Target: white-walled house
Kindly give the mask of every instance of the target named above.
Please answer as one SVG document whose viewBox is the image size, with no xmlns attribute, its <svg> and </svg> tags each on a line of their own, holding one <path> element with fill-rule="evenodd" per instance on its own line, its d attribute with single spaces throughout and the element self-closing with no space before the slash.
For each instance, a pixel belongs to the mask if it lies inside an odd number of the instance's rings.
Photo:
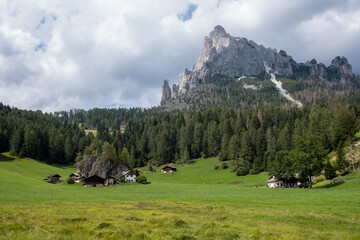
<svg viewBox="0 0 360 240">
<path fill-rule="evenodd" d="M 286 181 L 278 180 L 275 175 L 271 175 L 269 179 L 266 182 L 267 186 L 270 188 L 290 188 L 307 187 L 308 185 L 308 183 L 304 183 L 300 182 L 298 178 L 296 177 L 291 178 Z"/>
<path fill-rule="evenodd" d="M 134 171 L 130 170 L 131 171 L 123 172 L 124 176 L 124 181 L 127 182 L 136 182 L 136 175 Z"/>
<path fill-rule="evenodd" d="M 276 179 L 275 175 L 272 175 L 266 182 L 267 186 L 270 188 L 279 188 L 283 186 L 284 185 L 283 181 L 279 180 Z"/>
</svg>

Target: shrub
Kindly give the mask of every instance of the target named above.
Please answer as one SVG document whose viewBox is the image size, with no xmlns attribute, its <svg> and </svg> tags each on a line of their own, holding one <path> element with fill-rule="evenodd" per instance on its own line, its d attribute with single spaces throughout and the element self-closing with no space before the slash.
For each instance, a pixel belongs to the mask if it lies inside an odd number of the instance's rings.
<svg viewBox="0 0 360 240">
<path fill-rule="evenodd" d="M 122 174 L 121 173 L 118 177 L 118 181 L 122 183 L 126 182 L 125 181 L 125 176 Z"/>
<path fill-rule="evenodd" d="M 66 180 L 67 184 L 74 184 L 75 183 L 73 179 L 70 177 Z"/>
<path fill-rule="evenodd" d="M 335 168 L 334 168 L 330 162 L 331 161 L 327 161 L 324 167 L 326 180 L 327 179 L 332 179 L 337 176 Z"/>
<path fill-rule="evenodd" d="M 222 163 L 221 168 L 223 169 L 227 169 L 228 167 L 227 163 Z"/>
<path fill-rule="evenodd" d="M 240 180 L 236 179 L 238 180 L 233 180 L 228 183 L 230 184 L 238 184 L 242 182 L 242 180 Z"/>
<path fill-rule="evenodd" d="M 239 167 L 236 171 L 236 175 L 239 176 L 244 176 L 248 174 L 249 174 L 249 170 L 248 169 L 243 167 Z"/>
<path fill-rule="evenodd" d="M 136 182 L 141 183 L 146 183 L 147 181 L 146 177 L 144 175 L 140 175 L 136 177 Z"/>
<path fill-rule="evenodd" d="M 214 165 L 214 169 L 217 170 L 218 170 L 220 166 L 216 165 Z"/>
<path fill-rule="evenodd" d="M 321 175 L 317 177 L 312 181 L 314 185 L 315 184 L 321 182 L 327 179 L 325 177 L 324 175 Z"/>
<path fill-rule="evenodd" d="M 262 172 L 263 171 L 259 168 L 254 168 L 250 170 L 249 174 L 258 174 Z"/>
</svg>

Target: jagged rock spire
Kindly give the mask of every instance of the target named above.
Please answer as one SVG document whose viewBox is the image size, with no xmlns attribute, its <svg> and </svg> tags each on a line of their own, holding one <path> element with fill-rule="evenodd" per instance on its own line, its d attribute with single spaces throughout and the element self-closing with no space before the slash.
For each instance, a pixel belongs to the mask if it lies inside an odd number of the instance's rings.
<svg viewBox="0 0 360 240">
<path fill-rule="evenodd" d="M 163 104 L 167 102 L 171 97 L 171 90 L 169 86 L 169 81 L 166 79 L 164 79 L 162 83 L 162 89 L 161 104 Z"/>
</svg>

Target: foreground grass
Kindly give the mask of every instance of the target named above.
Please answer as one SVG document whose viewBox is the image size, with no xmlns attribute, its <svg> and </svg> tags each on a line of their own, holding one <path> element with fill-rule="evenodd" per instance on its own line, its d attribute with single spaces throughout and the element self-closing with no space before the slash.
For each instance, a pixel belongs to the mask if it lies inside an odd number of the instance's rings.
<svg viewBox="0 0 360 240">
<path fill-rule="evenodd" d="M 213 170 L 213 164 L 217 161 L 213 159 L 203 160 L 187 166 L 177 166 L 180 170 L 172 176 L 158 173 L 145 173 L 153 183 L 149 185 L 131 184 L 124 184 L 112 187 L 92 188 L 84 188 L 79 184 L 69 185 L 62 183 L 54 185 L 41 180 L 49 173 L 57 173 L 65 177 L 74 171 L 74 167 L 63 167 L 51 166 L 27 159 L 13 159 L 3 154 L 0 158 L 0 239 L 165 239 L 360 239 L 360 173 L 354 173 L 350 176 L 354 180 L 336 185 L 328 183 L 320 185 L 315 189 L 270 189 L 263 187 L 243 187 L 261 182 L 268 175 L 262 174 L 237 178 L 227 170 Z M 242 182 L 238 184 L 229 184 L 234 178 Z"/>
<path fill-rule="evenodd" d="M 96 204 L 90 203 L 85 204 L 56 202 L 37 204 L 13 204 L 0 207 L 1 214 L 0 219 L 0 237 L 7 239 L 111 239 L 119 238 L 124 239 L 360 239 L 359 226 L 360 220 L 358 215 L 346 216 L 320 213 L 313 211 L 300 212 L 289 209 L 282 210 L 263 207 L 257 208 L 234 205 L 205 204 L 173 201 L 168 202 L 158 201 L 130 201 L 132 202 Z"/>
</svg>

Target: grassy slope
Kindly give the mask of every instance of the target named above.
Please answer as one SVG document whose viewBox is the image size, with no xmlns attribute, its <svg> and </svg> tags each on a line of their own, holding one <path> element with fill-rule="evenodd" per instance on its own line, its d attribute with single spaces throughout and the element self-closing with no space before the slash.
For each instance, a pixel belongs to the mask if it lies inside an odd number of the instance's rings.
<svg viewBox="0 0 360 240">
<path fill-rule="evenodd" d="M 227 184 L 234 180 L 240 180 L 239 184 L 243 186 L 243 185 L 247 185 L 264 184 L 268 177 L 266 173 L 255 175 L 251 175 L 239 177 L 238 178 L 235 174 L 231 173 L 230 169 L 221 169 L 215 170 L 213 166 L 222 164 L 215 158 L 210 158 L 208 159 L 202 159 L 198 160 L 194 163 L 189 165 L 184 165 L 170 164 L 179 170 L 170 176 L 166 174 L 162 174 L 161 171 L 162 166 L 157 168 L 155 173 L 151 173 L 147 172 L 148 168 L 144 168 L 144 174 L 149 181 L 156 183 L 161 183 L 165 182 L 169 183 L 190 184 Z"/>
<path fill-rule="evenodd" d="M 124 184 L 114 187 L 92 188 L 83 188 L 80 184 L 68 185 L 60 183 L 55 185 L 49 184 L 42 180 L 48 173 L 57 173 L 65 177 L 76 169 L 72 167 L 57 167 L 23 159 L 10 160 L 3 156 L 0 165 L 0 238 L 9 239 L 42 239 L 46 238 L 65 239 L 123 238 L 132 239 L 235 239 L 243 238 L 258 239 L 303 239 L 307 238 L 318 239 L 360 239 L 360 174 L 356 173 L 352 175 L 356 180 L 335 186 L 330 185 L 317 189 L 268 189 L 264 187 L 242 187 L 242 184 L 253 184 L 262 183 L 267 177 L 266 173 L 247 177 L 236 177 L 227 170 L 213 170 L 217 159 L 206 159 L 187 166 L 177 166 L 179 171 L 171 176 L 161 174 L 158 168 L 156 173 L 145 173 L 152 185 Z M 235 179 L 244 181 L 239 184 L 231 185 L 227 183 Z M 219 180 L 223 184 L 216 184 Z"/>
</svg>

